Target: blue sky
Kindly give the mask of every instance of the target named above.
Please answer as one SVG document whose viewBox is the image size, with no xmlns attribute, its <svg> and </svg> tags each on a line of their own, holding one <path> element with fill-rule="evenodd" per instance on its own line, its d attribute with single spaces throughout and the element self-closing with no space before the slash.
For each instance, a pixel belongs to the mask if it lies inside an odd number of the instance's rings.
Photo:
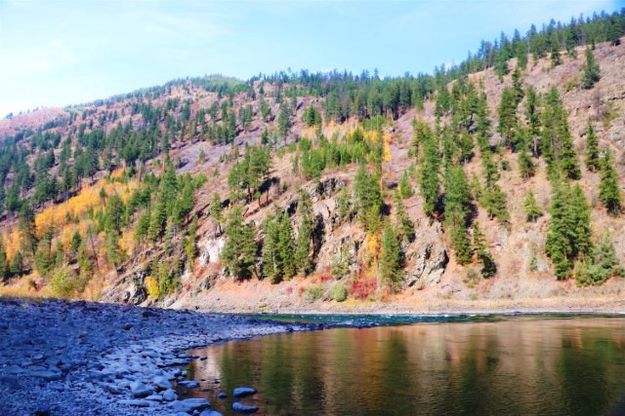
<svg viewBox="0 0 625 416">
<path fill-rule="evenodd" d="M 382 76 L 431 71 L 435 65 L 460 61 L 484 39 L 496 39 L 502 30 L 510 34 L 517 27 L 524 33 L 533 22 L 539 26 L 553 18 L 568 22 L 571 17 L 603 10 L 611 12 L 625 6 L 625 0 L 569 1 L 528 0 L 524 1 L 290 1 L 116 1 L 42 0 L 34 1 L 0 0 L 0 116 L 41 106 L 61 106 L 83 102 L 162 83 L 174 78 L 217 73 L 245 78 L 261 72 L 267 73 L 288 68 L 317 70 L 346 69 L 359 72 L 363 69 L 378 69 Z"/>
</svg>

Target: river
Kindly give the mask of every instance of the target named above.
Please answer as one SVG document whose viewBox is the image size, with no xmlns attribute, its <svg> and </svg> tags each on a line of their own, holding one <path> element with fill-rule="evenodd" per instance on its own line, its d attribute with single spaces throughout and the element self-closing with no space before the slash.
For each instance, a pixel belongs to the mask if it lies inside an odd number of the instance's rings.
<svg viewBox="0 0 625 416">
<path fill-rule="evenodd" d="M 254 386 L 259 392 L 241 401 L 258 407 L 260 415 L 598 415 L 625 415 L 625 318 L 605 317 L 508 317 L 493 319 L 417 319 L 419 323 L 361 329 L 341 328 L 318 331 L 275 335 L 216 345 L 192 352 L 201 357 L 190 365 L 189 377 L 200 382 L 201 387 L 188 392 L 194 396 L 207 396 L 216 410 L 232 415 L 230 394 L 235 386 Z M 230 396 L 223 400 L 215 396 L 222 389 Z"/>
</svg>

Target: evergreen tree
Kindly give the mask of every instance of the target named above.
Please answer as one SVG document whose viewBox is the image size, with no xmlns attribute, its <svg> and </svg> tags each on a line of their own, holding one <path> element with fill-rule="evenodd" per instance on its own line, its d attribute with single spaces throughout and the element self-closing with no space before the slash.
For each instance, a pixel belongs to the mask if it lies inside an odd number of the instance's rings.
<svg viewBox="0 0 625 416">
<path fill-rule="evenodd" d="M 406 199 L 411 197 L 413 194 L 413 190 L 412 186 L 410 182 L 409 176 L 407 172 L 404 172 L 401 177 L 399 183 L 399 192 L 402 199 Z"/>
<path fill-rule="evenodd" d="M 291 110 L 287 104 L 281 104 L 278 117 L 278 131 L 281 137 L 286 141 L 291 128 L 291 119 L 290 121 L 291 114 Z"/>
<path fill-rule="evenodd" d="M 395 290 L 400 289 L 402 277 L 402 259 L 401 248 L 394 228 L 388 223 L 387 223 L 384 228 L 381 245 L 380 258 L 379 257 L 380 276 L 382 283 L 392 289 Z"/>
<path fill-rule="evenodd" d="M 593 172 L 597 171 L 600 167 L 600 159 L 598 138 L 589 119 L 588 121 L 586 132 L 586 164 L 589 171 Z"/>
<path fill-rule="evenodd" d="M 539 217 L 543 215 L 543 212 L 536 199 L 533 191 L 530 189 L 527 193 L 524 202 L 524 209 L 527 222 L 535 222 Z"/>
<path fill-rule="evenodd" d="M 239 206 L 234 206 L 228 214 L 226 224 L 224 231 L 226 236 L 224 245 L 221 255 L 226 272 L 231 276 L 237 280 L 249 278 L 253 274 L 256 255 L 255 229 L 253 224 L 244 224 L 243 219 L 243 209 Z"/>
<path fill-rule="evenodd" d="M 83 242 L 80 246 L 77 253 L 77 261 L 79 268 L 81 276 L 89 278 L 93 272 L 93 266 L 91 258 L 88 253 L 86 242 Z"/>
<path fill-rule="evenodd" d="M 583 71 L 581 83 L 582 88 L 587 89 L 593 88 L 594 84 L 599 81 L 601 77 L 600 72 L 600 68 L 594 57 L 594 55 L 591 49 L 587 47 L 585 53 L 585 63 L 583 67 Z"/>
<path fill-rule="evenodd" d="M 513 148 L 513 134 L 517 125 L 517 119 L 516 110 L 518 101 L 517 94 L 519 93 L 512 88 L 505 88 L 503 91 L 499 108 L 498 113 L 499 120 L 498 131 L 501 135 L 505 145 L 510 147 L 511 151 Z"/>
<path fill-rule="evenodd" d="M 554 183 L 551 211 L 551 222 L 549 226 L 545 248 L 547 254 L 553 262 L 555 267 L 555 273 L 558 279 L 567 278 L 571 274 L 574 261 L 579 257 L 590 253 L 591 245 L 590 213 L 582 189 L 577 185 L 573 187 L 566 183 Z"/>
<path fill-rule="evenodd" d="M 382 212 L 383 204 L 382 193 L 380 188 L 379 179 L 376 175 L 370 173 L 364 164 L 361 164 L 356 175 L 354 182 L 354 197 L 355 207 L 360 219 L 368 232 L 375 232 L 378 228 L 380 224 L 380 217 Z"/>
<path fill-rule="evenodd" d="M 473 225 L 473 250 L 476 256 L 477 260 L 482 266 L 481 273 L 484 278 L 488 278 L 493 276 L 497 273 L 497 268 L 491 253 L 489 251 L 484 236 L 479 227 L 479 225 L 476 220 Z"/>
<path fill-rule="evenodd" d="M 263 244 L 262 257 L 263 275 L 271 278 L 273 283 L 278 283 L 284 280 L 290 279 L 296 272 L 296 266 L 294 257 L 295 247 L 291 222 L 287 214 L 283 212 L 275 212 L 266 218 L 263 224 L 263 231 L 264 237 Z"/>
<path fill-rule="evenodd" d="M 223 208 L 221 199 L 218 193 L 214 192 L 211 200 L 209 208 L 209 212 L 210 218 L 214 221 L 218 228 L 218 234 L 221 234 L 222 230 L 223 216 Z"/>
<path fill-rule="evenodd" d="M 11 260 L 10 269 L 10 273 L 15 276 L 20 276 L 23 272 L 23 261 L 21 252 L 18 249 L 18 251 L 14 253 L 13 257 Z"/>
<path fill-rule="evenodd" d="M 21 206 L 19 217 L 19 227 L 21 248 L 23 253 L 27 253 L 34 256 L 37 245 L 37 238 L 35 232 L 35 221 L 34 212 L 28 203 L 26 203 Z"/>
<path fill-rule="evenodd" d="M 70 249 L 73 254 L 77 253 L 79 248 L 82 243 L 82 238 L 79 231 L 75 231 L 72 237 L 72 239 L 70 245 Z"/>
<path fill-rule="evenodd" d="M 451 238 L 451 242 L 455 252 L 457 260 L 460 264 L 465 264 L 471 261 L 471 245 L 468 237 L 467 230 L 468 216 L 471 210 L 471 194 L 466 175 L 461 166 L 454 166 L 448 165 L 445 177 L 445 227 Z"/>
<path fill-rule="evenodd" d="M 439 191 L 439 183 L 440 159 L 438 143 L 428 126 L 425 130 L 426 134 L 422 139 L 423 145 L 423 160 L 420 171 L 420 186 L 421 194 L 424 200 L 424 210 L 427 216 L 433 216 L 438 207 Z"/>
<path fill-rule="evenodd" d="M 111 231 L 107 232 L 105 237 L 106 253 L 107 261 L 116 268 L 122 264 L 125 259 L 125 254 L 119 246 L 119 238 L 117 234 Z"/>
<path fill-rule="evenodd" d="M 599 197 L 603 204 L 611 215 L 618 215 L 621 211 L 622 206 L 621 201 L 621 193 L 618 181 L 618 176 L 610 150 L 606 149 L 603 157 L 601 161 L 601 179 L 599 189 Z"/>
<path fill-rule="evenodd" d="M 540 144 L 541 122 L 541 115 L 539 109 L 540 101 L 537 93 L 533 86 L 529 86 L 526 93 L 525 108 L 525 116 L 528 126 L 528 134 L 529 136 L 527 145 L 531 150 L 534 157 L 538 157 L 540 153 L 540 149 L 539 144 Z"/>
<path fill-rule="evenodd" d="M 613 276 L 623 276 L 625 272 L 619 260 L 609 235 L 604 235 L 596 246 L 592 249 L 592 254 L 588 260 L 579 263 L 575 271 L 575 275 L 578 286 L 598 285 L 602 284 L 608 279 Z"/>
<path fill-rule="evenodd" d="M 7 259 L 6 253 L 4 247 L 0 241 L 0 281 L 4 281 L 5 280 L 9 277 L 10 273 L 10 266 Z"/>
<path fill-rule="evenodd" d="M 541 143 L 543 151 L 549 167 L 549 172 L 552 177 L 560 171 L 570 179 L 580 179 L 581 173 L 569 127 L 566 110 L 565 110 L 557 90 L 554 86 L 547 95 L 546 104 L 542 122 L 543 127 Z"/>
<path fill-rule="evenodd" d="M 407 242 L 413 242 L 416 236 L 413 222 L 412 221 L 406 212 L 404 205 L 400 196 L 400 192 L 394 192 L 394 200 L 395 216 L 397 223 L 397 229 L 399 232 L 401 239 Z"/>
<path fill-rule="evenodd" d="M 315 224 L 311 198 L 309 193 L 305 190 L 300 188 L 298 192 L 297 216 L 299 220 L 295 252 L 295 264 L 297 272 L 306 275 L 312 271 L 313 265 L 313 245 Z"/>
</svg>

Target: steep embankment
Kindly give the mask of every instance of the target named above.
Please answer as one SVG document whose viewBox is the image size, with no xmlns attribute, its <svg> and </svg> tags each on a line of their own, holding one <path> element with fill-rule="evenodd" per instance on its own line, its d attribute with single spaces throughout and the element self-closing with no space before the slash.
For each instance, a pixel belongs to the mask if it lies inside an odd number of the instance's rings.
<svg viewBox="0 0 625 416">
<path fill-rule="evenodd" d="M 283 92 L 289 88 L 274 82 L 255 81 L 245 92 L 231 93 L 229 97 L 191 83 L 175 83 L 156 94 L 141 94 L 67 110 L 50 123 L 54 132 L 74 138 L 81 129 L 89 131 L 99 125 L 107 135 L 124 125 L 140 128 L 153 125 L 168 139 L 169 157 L 176 162 L 176 173 L 206 174 L 207 180 L 195 193 L 194 205 L 179 226 L 188 231 L 195 217 L 197 257 L 188 261 L 184 232 L 165 232 L 152 244 L 130 241 L 138 226 L 141 209 L 131 215 L 119 237 L 125 257 L 119 265 L 100 259 L 97 284 L 90 282 L 89 293 L 104 300 L 149 305 L 230 310 L 429 310 L 433 311 L 513 309 L 534 310 L 570 310 L 619 309 L 625 280 L 615 277 L 600 286 L 578 288 L 573 279 L 557 281 L 545 248 L 552 191 L 544 158 L 536 158 L 536 175 L 524 179 L 518 170 L 518 154 L 501 145 L 496 156 L 499 169 L 498 185 L 505 195 L 510 221 L 504 225 L 476 203 L 473 221 L 479 223 L 498 270 L 494 277 L 467 280 L 467 275 L 477 264 L 460 265 L 440 215 L 433 218 L 426 215 L 418 178 L 418 159 L 412 152 L 415 118 L 435 126 L 436 95 L 428 96 L 420 110 L 409 109 L 394 119 L 386 116 L 380 136 L 354 116 L 339 123 L 325 116 L 320 130 L 326 138 L 346 142 L 359 126 L 364 129 L 367 146 L 383 146 L 380 182 L 385 205 L 384 216 L 394 220 L 396 204 L 391 195 L 405 173 L 415 193 L 401 202 L 415 227 L 415 240 L 402 245 L 405 260 L 399 294 L 383 289 L 374 266 L 378 260 L 380 237 L 372 238 L 355 215 L 342 214 L 342 197 L 353 190 L 357 169 L 357 163 L 337 164 L 323 168 L 317 180 L 302 172 L 302 153 L 292 144 L 303 137 L 320 147 L 315 127 L 307 127 L 303 120 L 307 110 L 314 107 L 321 115 L 328 106 L 325 98 L 290 95 L 290 133 L 281 139 Z M 224 274 L 222 252 L 227 237 L 211 215 L 211 198 L 217 193 L 224 208 L 229 208 L 232 188 L 228 173 L 241 159 L 247 145 L 258 145 L 264 140 L 273 143 L 272 162 L 259 196 L 244 201 L 244 222 L 255 225 L 258 264 L 262 256 L 262 223 L 275 209 L 291 214 L 295 234 L 301 219 L 297 212 L 299 187 L 305 189 L 311 198 L 315 229 L 314 268 L 309 275 L 274 284 L 268 279 L 258 279 L 259 268 L 249 280 L 237 281 Z M 563 56 L 561 65 L 553 67 L 549 59 L 531 60 L 520 76 L 523 89 L 533 86 L 540 95 L 555 86 L 560 92 L 582 171 L 579 182 L 591 207 L 593 237 L 610 234 L 620 261 L 625 261 L 625 221 L 622 216 L 610 216 L 598 200 L 599 173 L 588 171 L 583 161 L 585 152 L 585 128 L 591 119 L 602 146 L 612 149 L 620 177 L 624 176 L 625 116 L 625 46 L 597 45 L 594 55 L 601 68 L 601 80 L 590 90 L 579 87 L 585 50 L 577 49 L 577 58 Z M 485 94 L 491 126 L 490 144 L 500 143 L 497 114 L 504 88 L 512 86 L 512 74 L 499 79 L 493 68 L 469 75 L 470 83 Z M 48 278 L 34 270 L 27 277 L 11 281 L 3 291 L 39 295 Z M 150 282 L 163 280 L 159 265 L 176 263 L 175 290 L 155 292 Z M 527 191 L 532 190 L 544 214 L 535 222 L 526 221 L 523 204 Z M 147 149 L 147 158 L 137 165 L 140 172 L 162 173 L 164 157 Z M 468 177 L 483 177 L 483 157 L 478 150 L 463 167 Z M 92 258 L 107 259 L 107 234 L 96 235 Z M 7 246 L 18 228 L 15 215 L 7 215 L 2 223 Z M 99 170 L 86 180 L 100 188 L 108 172 Z M 19 117 L 1 122 L 3 131 L 18 131 Z M 341 287 L 348 300 L 335 302 L 337 287 Z M 123 161 L 115 159 L 109 170 L 128 166 Z M 226 131 L 233 113 L 237 116 L 234 131 Z M 522 100 L 517 109 L 519 119 L 525 123 Z M 77 224 L 94 220 L 86 211 Z M 341 274 L 337 276 L 337 258 L 342 259 Z M 69 246 L 69 235 L 57 237 Z M 151 117 L 157 108 L 165 108 L 161 114 Z M 515 68 L 514 58 L 508 65 Z"/>
</svg>

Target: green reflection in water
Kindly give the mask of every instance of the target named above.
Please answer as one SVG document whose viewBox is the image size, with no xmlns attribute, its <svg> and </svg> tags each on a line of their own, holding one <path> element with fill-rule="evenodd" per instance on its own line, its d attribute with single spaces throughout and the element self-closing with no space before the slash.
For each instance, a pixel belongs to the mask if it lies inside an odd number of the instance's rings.
<svg viewBox="0 0 625 416">
<path fill-rule="evenodd" d="M 221 379 L 221 388 L 230 393 L 235 386 L 252 385 L 259 392 L 243 401 L 258 406 L 262 415 L 586 415 L 623 415 L 625 389 L 625 319 L 615 318 L 553 319 L 513 318 L 504 320 L 455 323 L 433 323 L 364 329 L 336 329 L 314 332 L 285 334 L 214 346 L 193 352 L 206 358 L 192 363 L 192 376 L 198 381 L 204 379 L 203 386 L 211 389 L 210 380 Z M 221 401 L 215 398 L 217 387 L 208 392 L 194 391 L 194 395 L 209 397 L 217 410 L 230 415 L 231 399 Z"/>
</svg>

